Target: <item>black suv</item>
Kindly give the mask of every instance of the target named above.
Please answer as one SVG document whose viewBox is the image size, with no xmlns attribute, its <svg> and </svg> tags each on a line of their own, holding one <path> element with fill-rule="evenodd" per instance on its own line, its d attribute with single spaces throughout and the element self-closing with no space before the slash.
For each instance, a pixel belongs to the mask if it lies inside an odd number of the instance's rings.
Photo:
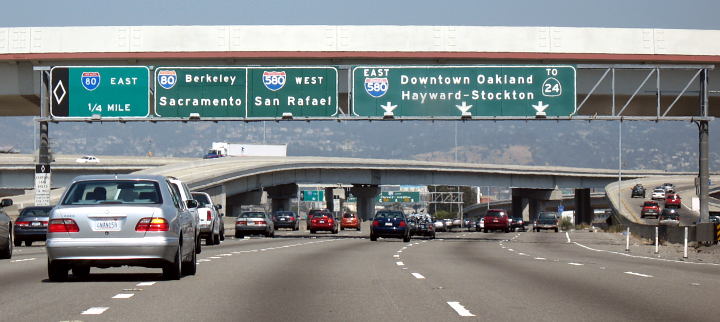
<svg viewBox="0 0 720 322">
<path fill-rule="evenodd" d="M 518 230 L 527 231 L 527 222 L 525 221 L 520 217 L 512 217 L 511 220 L 511 228 L 510 226 L 511 231 L 515 231 L 516 229 Z"/>
<path fill-rule="evenodd" d="M 631 197 L 632 198 L 636 198 L 634 197 L 638 196 L 642 198 L 645 198 L 646 194 L 646 191 L 643 185 L 641 184 L 637 184 L 632 188 Z"/>
</svg>

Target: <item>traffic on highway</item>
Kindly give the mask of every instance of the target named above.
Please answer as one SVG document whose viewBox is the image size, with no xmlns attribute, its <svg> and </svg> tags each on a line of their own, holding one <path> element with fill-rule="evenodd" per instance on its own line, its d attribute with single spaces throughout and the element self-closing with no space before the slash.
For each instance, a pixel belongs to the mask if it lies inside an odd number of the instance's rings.
<svg viewBox="0 0 720 322">
<path fill-rule="evenodd" d="M 336 214 L 326 209 L 311 210 L 306 219 L 292 211 L 244 211 L 236 217 L 225 216 L 206 194 L 192 191 L 178 178 L 154 175 L 96 175 L 76 177 L 55 207 L 25 207 L 16 221 L 4 226 L 11 233 L 4 248 L 11 252 L 0 264 L 3 306 L 15 308 L 4 313 L 3 320 L 101 321 L 108 320 L 297 320 L 301 321 L 402 320 L 439 321 L 466 319 L 488 320 L 597 321 L 620 320 L 715 320 L 709 313 L 713 308 L 718 264 L 666 259 L 638 254 L 630 257 L 613 247 L 612 235 L 560 228 L 558 213 L 546 211 L 529 223 L 500 209 L 491 209 L 481 218 L 439 220 L 429 215 L 379 209 L 371 219 L 364 221 L 353 213 Z M 672 202 L 660 201 L 663 211 L 651 220 L 672 220 L 665 209 L 679 210 Z M 679 297 L 693 306 L 676 306 Z M 685 187 L 667 188 L 677 194 Z M 3 207 L 12 205 L 9 198 L 2 203 Z M 22 305 L 31 297 L 33 306 Z M 643 205 L 654 201 L 641 197 Z M 161 307 L 175 307 L 170 310 L 156 310 Z M 57 294 L 71 295 L 58 299 Z"/>
</svg>

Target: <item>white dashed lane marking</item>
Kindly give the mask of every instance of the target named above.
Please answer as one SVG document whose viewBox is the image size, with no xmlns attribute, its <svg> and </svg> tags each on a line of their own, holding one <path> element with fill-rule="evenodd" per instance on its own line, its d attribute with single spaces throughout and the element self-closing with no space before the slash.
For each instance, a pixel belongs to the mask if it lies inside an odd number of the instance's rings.
<svg viewBox="0 0 720 322">
<path fill-rule="evenodd" d="M 132 297 L 135 295 L 132 293 L 121 293 L 111 297 L 114 299 L 127 299 Z"/>
<path fill-rule="evenodd" d="M 107 309 L 108 311 L 109 307 L 93 307 L 86 310 L 81 313 L 83 315 L 98 315 L 104 313 Z"/>
<path fill-rule="evenodd" d="M 420 279 L 424 279 L 426 278 L 422 275 L 418 273 L 411 273 L 415 278 Z"/>
<path fill-rule="evenodd" d="M 651 278 L 649 277 L 653 277 L 654 276 L 650 275 L 638 273 L 627 271 L 629 272 L 624 272 L 625 274 L 637 276 Z"/>
<path fill-rule="evenodd" d="M 399 261 L 395 263 L 397 264 L 395 265 L 400 266 L 404 266 L 404 263 L 401 261 Z"/>
<path fill-rule="evenodd" d="M 157 283 L 155 282 L 142 282 L 135 285 L 138 286 L 151 286 Z"/>
<path fill-rule="evenodd" d="M 401 256 L 398 254 L 393 255 L 394 258 L 398 258 Z"/>
<path fill-rule="evenodd" d="M 459 315 L 465 317 L 474 317 L 475 315 L 473 314 L 462 305 L 458 302 L 447 302 L 448 305 L 455 310 L 458 314 Z"/>
<path fill-rule="evenodd" d="M 567 263 L 570 265 L 577 266 L 581 266 L 585 265 L 580 263 L 576 263 L 570 262 L 572 263 Z"/>
<path fill-rule="evenodd" d="M 533 258 L 536 260 L 546 260 L 546 258 L 538 257 Z"/>
</svg>

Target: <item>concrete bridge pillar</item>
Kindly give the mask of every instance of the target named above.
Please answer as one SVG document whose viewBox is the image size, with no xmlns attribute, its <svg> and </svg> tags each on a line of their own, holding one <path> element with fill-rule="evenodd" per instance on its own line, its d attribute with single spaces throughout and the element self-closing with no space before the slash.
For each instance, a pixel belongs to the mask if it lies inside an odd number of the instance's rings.
<svg viewBox="0 0 720 322">
<path fill-rule="evenodd" d="M 221 207 L 219 212 L 225 214 L 227 211 L 227 205 L 225 188 L 224 185 L 212 187 L 202 191 L 209 194 L 212 202 L 215 205 L 220 205 Z"/>
<path fill-rule="evenodd" d="M 350 191 L 357 199 L 357 209 L 358 215 L 363 221 L 372 218 L 374 215 L 375 199 L 380 192 L 380 187 L 376 185 L 353 185 Z"/>
<path fill-rule="evenodd" d="M 267 193 L 269 198 L 271 199 L 271 210 L 273 213 L 277 211 L 286 210 L 290 210 L 290 199 L 296 197 L 298 188 L 297 184 L 291 183 L 293 184 L 287 184 L 269 187 L 264 189 Z"/>
<path fill-rule="evenodd" d="M 591 200 L 590 189 L 585 188 L 581 189 L 575 189 L 575 224 L 586 224 L 590 225 L 593 220 L 593 210 L 591 204 Z"/>
<path fill-rule="evenodd" d="M 543 211 L 545 206 L 545 201 L 543 200 L 534 199 L 530 199 L 529 206 L 529 221 L 534 221 L 538 216 L 539 212 Z"/>
<path fill-rule="evenodd" d="M 258 205 L 263 204 L 264 194 L 262 190 L 255 190 L 247 192 L 230 196 L 226 196 L 226 204 L 227 208 L 224 214 L 231 216 L 238 216 L 241 212 L 241 205 Z"/>
<path fill-rule="evenodd" d="M 528 211 L 528 199 L 521 196 L 517 196 L 513 195 L 512 198 L 512 208 L 511 206 L 512 211 L 511 212 L 512 216 L 522 216 L 524 221 L 525 220 L 529 220 Z"/>
</svg>

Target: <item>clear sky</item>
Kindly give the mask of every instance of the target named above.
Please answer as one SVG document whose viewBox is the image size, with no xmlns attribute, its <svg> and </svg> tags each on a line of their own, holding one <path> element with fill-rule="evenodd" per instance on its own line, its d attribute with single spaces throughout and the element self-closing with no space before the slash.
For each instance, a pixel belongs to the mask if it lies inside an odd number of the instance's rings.
<svg viewBox="0 0 720 322">
<path fill-rule="evenodd" d="M 549 26 L 720 29 L 720 0 L 593 0 L 362 0 L 358 1 L 328 0 L 107 0 L 8 0 L 3 3 L 0 12 L 0 27 L 130 25 L 295 25 L 299 24 L 318 25 L 468 25 L 491 26 Z"/>
</svg>

